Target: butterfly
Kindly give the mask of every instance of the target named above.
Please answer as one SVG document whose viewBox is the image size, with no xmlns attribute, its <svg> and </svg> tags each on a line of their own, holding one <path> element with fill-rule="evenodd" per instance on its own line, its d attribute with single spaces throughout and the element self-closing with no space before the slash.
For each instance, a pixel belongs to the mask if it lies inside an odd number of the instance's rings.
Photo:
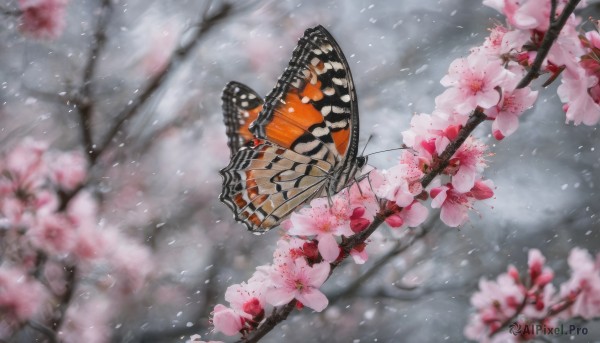
<svg viewBox="0 0 600 343">
<path fill-rule="evenodd" d="M 322 25 L 306 30 L 294 50 L 288 66 L 272 91 L 263 99 L 252 89 L 240 83 L 232 81 L 225 88 L 222 95 L 224 118 L 231 157 L 229 165 L 220 171 L 223 180 L 220 200 L 232 210 L 236 220 L 245 224 L 250 231 L 261 233 L 276 227 L 295 209 L 316 197 L 333 195 L 351 184 L 357 174 L 366 163 L 366 157 L 358 156 L 359 118 L 356 92 L 348 63 L 339 46 L 329 32 Z"/>
</svg>

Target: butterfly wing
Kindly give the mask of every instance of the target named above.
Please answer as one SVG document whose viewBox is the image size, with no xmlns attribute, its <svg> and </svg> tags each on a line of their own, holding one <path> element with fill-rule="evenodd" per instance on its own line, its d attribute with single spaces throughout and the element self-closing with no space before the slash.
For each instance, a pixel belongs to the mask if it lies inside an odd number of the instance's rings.
<svg viewBox="0 0 600 343">
<path fill-rule="evenodd" d="M 313 198 L 322 194 L 324 190 L 336 189 L 338 184 L 345 184 L 356 159 L 358 134 L 358 110 L 354 86 L 347 62 L 337 43 L 322 26 L 306 30 L 295 50 L 288 66 L 273 90 L 266 98 L 262 111 L 248 129 L 262 142 L 252 146 L 243 147 L 233 156 L 229 165 L 220 172 L 223 177 L 223 192 L 219 198 L 233 210 L 236 220 L 243 222 L 251 231 L 264 232 L 276 226 L 296 208 Z"/>
<path fill-rule="evenodd" d="M 250 88 L 239 82 L 231 81 L 225 87 L 222 94 L 222 106 L 227 137 L 231 155 L 232 156 L 242 147 L 250 144 L 254 138 L 253 134 L 249 130 L 249 126 L 257 117 L 263 106 L 263 100 L 257 93 Z"/>
</svg>

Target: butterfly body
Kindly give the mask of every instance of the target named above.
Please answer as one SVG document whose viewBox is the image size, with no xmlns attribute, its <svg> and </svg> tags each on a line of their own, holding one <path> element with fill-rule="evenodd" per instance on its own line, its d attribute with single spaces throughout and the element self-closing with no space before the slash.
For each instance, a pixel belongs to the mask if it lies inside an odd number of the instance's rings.
<svg viewBox="0 0 600 343">
<path fill-rule="evenodd" d="M 316 197 L 335 194 L 350 184 L 367 159 L 357 156 L 359 127 L 357 99 L 349 66 L 340 48 L 331 35 L 321 25 L 307 30 L 294 51 L 291 61 L 273 90 L 262 100 L 259 95 L 248 87 L 236 82 L 229 82 L 223 93 L 223 107 L 229 140 L 228 144 L 232 155 L 230 164 L 220 171 L 223 178 L 223 191 L 219 198 L 234 212 L 235 219 L 244 223 L 253 232 L 264 232 L 276 226 L 298 207 Z"/>
</svg>

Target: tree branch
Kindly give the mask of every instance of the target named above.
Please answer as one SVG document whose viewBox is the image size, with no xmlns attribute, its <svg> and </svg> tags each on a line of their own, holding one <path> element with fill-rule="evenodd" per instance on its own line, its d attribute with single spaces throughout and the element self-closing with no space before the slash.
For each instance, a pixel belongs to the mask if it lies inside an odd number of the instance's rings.
<svg viewBox="0 0 600 343">
<path fill-rule="evenodd" d="M 536 57 L 528 72 L 519 83 L 516 88 L 519 89 L 526 87 L 536 78 L 541 74 L 539 74 L 542 65 L 550 50 L 554 42 L 570 16 L 574 11 L 580 0 L 570 0 L 565 7 L 557 20 L 554 16 L 550 18 L 550 25 L 548 30 L 545 34 L 541 44 L 537 51 Z M 553 13 L 557 12 L 554 5 Z"/>
<path fill-rule="evenodd" d="M 78 94 L 74 98 L 78 111 L 80 123 L 79 122 L 84 147 L 89 161 L 93 163 L 96 153 L 94 148 L 92 127 L 91 125 L 94 108 L 95 103 L 92 98 L 92 82 L 102 50 L 105 46 L 106 40 L 106 29 L 113 9 L 111 0 L 102 0 L 100 12 L 94 32 L 88 59 L 83 69 L 82 84 Z"/>
<path fill-rule="evenodd" d="M 65 290 L 64 294 L 60 297 L 59 301 L 58 308 L 51 322 L 52 328 L 57 333 L 65 319 L 66 313 L 73 298 L 74 292 L 76 287 L 77 279 L 77 270 L 76 266 L 72 265 L 70 266 L 65 266 L 64 268 L 66 275 L 66 280 Z"/>
<path fill-rule="evenodd" d="M 48 327 L 38 322 L 30 320 L 25 324 L 30 327 L 34 330 L 39 332 L 45 336 L 48 340 L 49 343 L 57 343 L 58 341 L 55 331 L 54 331 Z"/>
<path fill-rule="evenodd" d="M 131 101 L 130 104 L 117 115 L 113 125 L 108 131 L 104 138 L 100 143 L 93 157 L 92 161 L 94 161 L 105 152 L 121 129 L 126 122 L 135 116 L 138 112 L 165 82 L 174 71 L 179 62 L 186 59 L 198 44 L 202 37 L 229 15 L 232 9 L 232 4 L 224 3 L 216 12 L 208 16 L 205 15 L 199 24 L 193 37 L 184 45 L 175 51 L 165 68 L 153 78 L 139 96 Z"/>
<path fill-rule="evenodd" d="M 421 183 L 424 189 L 448 166 L 450 160 L 464 142 L 479 125 L 484 122 L 487 118 L 482 108 L 477 107 L 473 112 L 464 127 L 462 127 L 456 139 L 450 143 L 439 157 L 437 162 L 427 174 L 422 179 Z M 537 76 L 544 60 L 557 37 L 570 15 L 574 10 L 580 0 L 571 0 L 565 7 L 559 18 L 555 22 L 552 18 L 550 28 L 546 34 L 536 57 L 529 71 L 520 81 L 517 88 L 524 88 Z M 366 240 L 385 220 L 388 217 L 395 212 L 389 210 L 382 206 L 371 224 L 363 231 L 352 236 L 341 244 L 341 248 L 343 252 L 343 257 L 332 263 L 331 267 L 330 276 L 333 271 L 349 254 L 352 249 Z M 292 300 L 291 302 L 275 311 L 271 316 L 267 317 L 266 321 L 247 337 L 243 338 L 238 342 L 252 343 L 257 342 L 288 316 L 295 307 L 296 300 Z"/>
</svg>

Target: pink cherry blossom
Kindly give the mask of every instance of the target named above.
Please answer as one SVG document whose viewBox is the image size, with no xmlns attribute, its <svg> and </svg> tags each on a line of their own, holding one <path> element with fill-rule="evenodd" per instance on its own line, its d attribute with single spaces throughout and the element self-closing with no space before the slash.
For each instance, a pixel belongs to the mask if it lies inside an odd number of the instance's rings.
<svg viewBox="0 0 600 343">
<path fill-rule="evenodd" d="M 87 171 L 87 162 L 83 154 L 76 152 L 70 152 L 68 153 L 61 153 L 52 159 L 50 165 L 53 181 L 65 190 L 70 191 L 74 189 L 84 181 Z"/>
<path fill-rule="evenodd" d="M 101 343 L 109 341 L 112 332 L 110 322 L 115 313 L 115 308 L 114 303 L 104 296 L 95 294 L 88 298 L 80 297 L 78 302 L 69 306 L 63 325 L 59 332 L 59 336 L 62 342 L 69 343 L 77 343 L 81 342 L 92 343 Z"/>
<path fill-rule="evenodd" d="M 147 247 L 125 236 L 120 232 L 112 228 L 104 228 L 105 234 L 106 249 L 103 256 L 112 270 L 107 276 L 108 280 L 115 290 L 126 295 L 140 291 L 153 270 L 154 265 L 152 255 Z"/>
<path fill-rule="evenodd" d="M 489 180 L 483 181 L 477 180 L 470 191 L 465 193 L 459 192 L 453 188 L 452 184 L 448 184 L 444 186 L 433 188 L 430 193 L 433 199 L 431 204 L 432 208 L 441 208 L 441 213 L 440 217 L 445 224 L 452 227 L 456 227 L 465 223 L 468 219 L 468 212 L 472 207 L 473 200 L 483 200 L 493 197 L 493 183 Z"/>
<path fill-rule="evenodd" d="M 407 151 L 404 151 L 401 156 L 400 163 L 386 170 L 381 171 L 375 170 L 370 173 L 371 184 L 375 193 L 380 197 L 394 202 L 399 207 L 404 207 L 410 205 L 413 201 L 415 196 L 419 195 L 422 191 L 422 187 L 420 180 L 424 174 L 421 169 L 418 157 Z"/>
<path fill-rule="evenodd" d="M 0 270 L 0 306 L 3 314 L 0 322 L 7 321 L 9 325 L 32 318 L 43 308 L 43 304 L 47 301 L 48 295 L 43 286 L 38 282 L 31 279 L 21 270 L 14 268 L 3 266 Z"/>
<path fill-rule="evenodd" d="M 511 77 L 507 77 L 502 87 L 502 96 L 500 102 L 495 106 L 485 111 L 488 117 L 495 119 L 491 126 L 495 137 L 501 139 L 510 135 L 517 130 L 519 123 L 519 117 L 536 102 L 538 91 L 532 91 L 530 87 L 526 87 L 521 89 L 515 89 L 520 79 L 519 74 L 512 74 Z"/>
<path fill-rule="evenodd" d="M 461 58 L 452 62 L 449 69 L 449 73 L 441 79 L 441 84 L 446 87 L 450 87 L 440 96 L 440 101 L 452 103 L 455 110 L 460 113 L 465 114 L 469 113 L 479 106 L 485 109 L 497 105 L 500 99 L 499 93 L 496 89 L 501 83 L 506 73 L 506 71 L 500 62 L 490 62 L 485 53 L 477 52 L 473 52 L 466 58 Z"/>
<path fill-rule="evenodd" d="M 273 254 L 273 263 L 275 267 L 292 263 L 299 258 L 303 258 L 306 256 L 303 250 L 304 245 L 307 241 L 296 237 L 285 236 L 277 241 L 277 247 Z M 268 274 L 270 274 L 270 267 L 265 267 L 260 269 L 264 271 Z M 264 278 L 265 273 L 255 273 L 255 277 L 261 277 L 261 274 Z"/>
<path fill-rule="evenodd" d="M 243 282 L 240 284 L 235 284 L 228 287 L 225 296 L 225 300 L 229 302 L 233 310 L 247 314 L 251 320 L 251 318 L 264 315 L 265 298 L 264 293 L 265 285 L 261 282 L 249 282 L 247 283 Z"/>
<path fill-rule="evenodd" d="M 433 160 L 433 156 L 441 154 L 450 142 L 455 139 L 460 127 L 465 121 L 464 116 L 455 115 L 450 108 L 455 105 L 438 96 L 436 99 L 437 113 L 432 115 L 428 114 L 419 114 L 412 117 L 410 129 L 402 132 L 404 144 L 413 149 L 419 158 L 426 161 L 426 164 L 431 164 Z"/>
<path fill-rule="evenodd" d="M 61 35 L 65 26 L 65 9 L 67 4 L 67 0 L 19 0 L 19 6 L 22 12 L 20 29 L 25 34 L 34 38 L 45 39 L 54 39 Z"/>
<path fill-rule="evenodd" d="M 579 248 L 574 248 L 571 252 L 568 259 L 568 263 L 571 270 L 571 278 L 561 285 L 560 290 L 561 296 L 574 299 L 573 305 L 562 316 L 566 318 L 580 316 L 585 319 L 591 319 L 600 316 L 600 259 L 594 261 L 591 255 L 586 250 Z"/>
<path fill-rule="evenodd" d="M 378 211 L 380 207 L 376 196 L 373 191 L 369 181 L 369 176 L 357 183 L 354 183 L 343 191 L 341 192 L 345 193 L 349 200 L 350 204 L 353 209 L 359 208 L 364 208 L 365 212 L 363 218 L 368 220 L 373 218 Z"/>
<path fill-rule="evenodd" d="M 491 56 L 495 57 L 499 57 L 502 53 L 502 44 L 504 36 L 509 30 L 505 27 L 501 25 L 497 25 L 490 29 L 490 34 L 485 40 L 482 47 L 485 53 Z"/>
<path fill-rule="evenodd" d="M 292 235 L 315 236 L 318 241 L 318 248 L 321 255 L 325 261 L 332 262 L 339 256 L 339 247 L 335 237 L 338 236 L 351 236 L 353 233 L 350 227 L 350 217 L 352 213 L 347 200 L 341 197 L 333 197 L 333 205 L 329 206 L 327 198 L 319 198 L 311 201 L 311 207 L 302 209 L 298 212 L 294 212 L 291 217 L 292 226 L 287 232 Z"/>
<path fill-rule="evenodd" d="M 540 31 L 545 31 L 548 29 L 550 13 L 550 1 L 546 0 L 484 0 L 483 4 L 505 14 L 509 23 L 514 27 L 523 30 L 532 29 L 536 29 Z"/>
<path fill-rule="evenodd" d="M 452 186 L 459 192 L 467 192 L 473 188 L 475 181 L 486 166 L 484 153 L 488 147 L 473 137 L 468 137 L 466 141 L 462 144 L 458 150 L 449 161 L 449 165 L 446 169 L 445 172 L 452 175 Z"/>
<path fill-rule="evenodd" d="M 572 122 L 576 125 L 583 123 L 587 125 L 596 125 L 600 119 L 600 105 L 594 101 L 588 92 L 589 89 L 598 84 L 598 78 L 595 76 L 587 76 L 584 69 L 579 68 L 575 70 L 567 69 L 562 73 L 561 84 L 557 90 L 560 100 L 565 103 L 567 123 Z"/>
<path fill-rule="evenodd" d="M 216 332 L 221 332 L 226 335 L 231 336 L 238 334 L 242 330 L 244 326 L 244 319 L 236 311 L 221 304 L 217 304 L 214 309 L 212 316 L 212 323 Z"/>
<path fill-rule="evenodd" d="M 328 300 L 319 288 L 325 281 L 329 275 L 330 267 L 329 263 L 325 262 L 314 264 L 312 267 L 308 265 L 305 259 L 300 258 L 291 263 L 286 265 L 284 269 L 277 273 L 271 273 L 272 287 L 266 291 L 266 301 L 275 306 L 284 305 L 294 299 L 318 312 L 322 311 L 328 305 Z"/>
<path fill-rule="evenodd" d="M 77 232 L 76 228 L 66 215 L 59 213 L 54 213 L 39 217 L 34 225 L 27 233 L 30 238 L 33 245 L 46 252 L 52 254 L 64 255 L 68 254 L 75 245 L 77 237 Z"/>
</svg>

